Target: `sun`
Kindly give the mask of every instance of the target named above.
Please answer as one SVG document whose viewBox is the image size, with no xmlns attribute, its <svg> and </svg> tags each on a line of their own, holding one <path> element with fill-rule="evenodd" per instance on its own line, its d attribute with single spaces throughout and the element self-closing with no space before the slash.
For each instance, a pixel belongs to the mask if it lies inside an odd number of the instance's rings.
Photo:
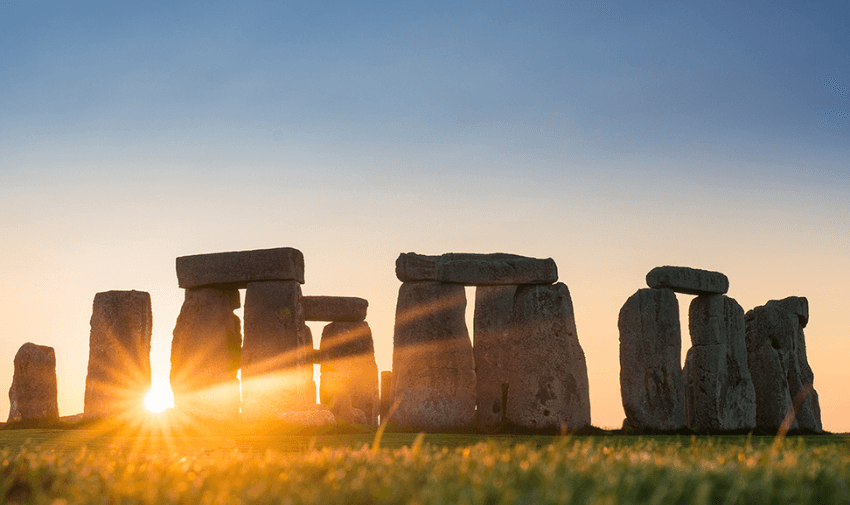
<svg viewBox="0 0 850 505">
<path fill-rule="evenodd" d="M 153 413 L 160 413 L 174 406 L 174 397 L 172 391 L 167 385 L 161 384 L 154 384 L 150 390 L 146 395 L 144 399 L 144 405 L 147 410 Z"/>
</svg>

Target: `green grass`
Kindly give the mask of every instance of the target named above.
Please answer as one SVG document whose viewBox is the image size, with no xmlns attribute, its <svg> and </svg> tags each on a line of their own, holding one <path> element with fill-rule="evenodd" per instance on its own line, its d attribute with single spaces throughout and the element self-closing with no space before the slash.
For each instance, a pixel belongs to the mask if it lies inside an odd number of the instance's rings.
<svg viewBox="0 0 850 505">
<path fill-rule="evenodd" d="M 383 434 L 380 448 L 373 450 L 374 433 L 308 435 L 165 436 L 161 434 L 104 434 L 94 430 L 0 430 L 0 502 L 60 504 L 87 503 L 166 503 L 419 504 L 673 503 L 810 504 L 850 503 L 850 438 L 837 436 L 797 437 L 777 441 L 767 437 L 717 437 L 657 436 L 567 437 L 519 436 Z"/>
</svg>

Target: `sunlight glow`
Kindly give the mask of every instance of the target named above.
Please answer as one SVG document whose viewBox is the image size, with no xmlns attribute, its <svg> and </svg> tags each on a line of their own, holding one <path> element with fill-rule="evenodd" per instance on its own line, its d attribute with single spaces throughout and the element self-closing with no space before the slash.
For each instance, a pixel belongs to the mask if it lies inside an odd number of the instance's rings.
<svg viewBox="0 0 850 505">
<path fill-rule="evenodd" d="M 170 387 L 164 384 L 154 384 L 151 389 L 146 395 L 144 399 L 145 408 L 152 413 L 160 413 L 169 408 L 173 408 L 174 404 L 174 397 Z"/>
</svg>

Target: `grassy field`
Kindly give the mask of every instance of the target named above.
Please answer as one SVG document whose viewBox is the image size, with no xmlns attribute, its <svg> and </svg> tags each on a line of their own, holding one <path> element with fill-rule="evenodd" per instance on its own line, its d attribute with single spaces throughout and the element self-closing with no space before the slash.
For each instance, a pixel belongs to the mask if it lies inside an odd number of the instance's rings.
<svg viewBox="0 0 850 505">
<path fill-rule="evenodd" d="M 659 504 L 742 503 L 821 504 L 850 503 L 850 438 L 841 436 L 799 437 L 776 441 L 767 437 L 572 437 L 384 434 L 377 448 L 372 433 L 305 436 L 293 435 L 206 435 L 182 436 L 160 433 L 103 433 L 96 430 L 0 430 L 0 502 L 52 504 L 95 503 L 170 503 L 441 504 L 636 503 Z"/>
</svg>

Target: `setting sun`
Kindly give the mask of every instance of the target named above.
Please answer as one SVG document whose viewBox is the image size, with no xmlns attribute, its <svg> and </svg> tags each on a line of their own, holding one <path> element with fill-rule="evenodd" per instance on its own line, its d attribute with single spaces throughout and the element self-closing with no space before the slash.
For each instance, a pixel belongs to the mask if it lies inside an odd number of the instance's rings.
<svg viewBox="0 0 850 505">
<path fill-rule="evenodd" d="M 147 410 L 153 413 L 160 413 L 174 406 L 174 399 L 172 391 L 167 385 L 161 384 L 154 384 L 150 391 L 146 395 L 144 399 L 144 405 Z"/>
</svg>

